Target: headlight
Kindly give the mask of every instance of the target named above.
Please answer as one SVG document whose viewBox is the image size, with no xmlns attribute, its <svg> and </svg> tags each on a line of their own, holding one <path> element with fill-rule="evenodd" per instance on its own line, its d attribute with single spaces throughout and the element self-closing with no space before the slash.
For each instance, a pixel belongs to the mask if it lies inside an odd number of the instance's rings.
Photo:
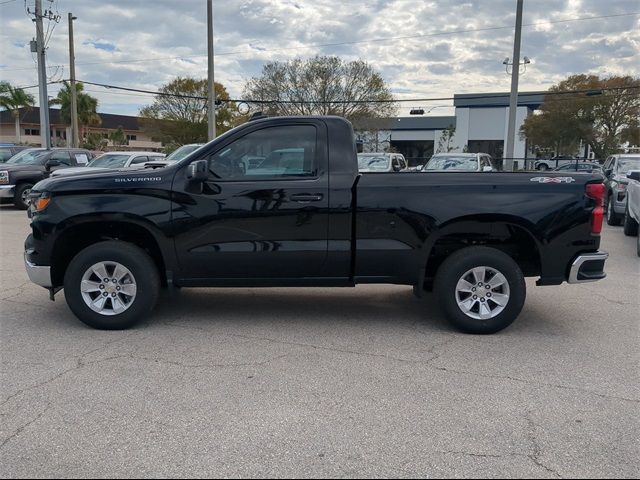
<svg viewBox="0 0 640 480">
<path fill-rule="evenodd" d="M 9 182 L 9 175 L 8 171 L 0 171 L 0 184 L 8 184 Z"/>
<path fill-rule="evenodd" d="M 33 213 L 38 213 L 43 211 L 51 202 L 51 197 L 48 192 L 44 192 L 35 198 L 31 198 L 31 208 Z"/>
</svg>

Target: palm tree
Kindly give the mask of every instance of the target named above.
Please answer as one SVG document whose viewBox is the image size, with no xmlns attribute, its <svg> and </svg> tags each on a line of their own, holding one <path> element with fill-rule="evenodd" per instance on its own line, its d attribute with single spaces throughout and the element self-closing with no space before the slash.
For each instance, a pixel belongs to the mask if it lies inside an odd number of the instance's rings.
<svg viewBox="0 0 640 480">
<path fill-rule="evenodd" d="M 90 95 L 83 92 L 84 88 L 83 83 L 76 83 L 78 119 L 81 139 L 84 135 L 83 128 L 86 126 L 99 126 L 101 123 L 101 119 L 97 112 L 98 100 Z M 50 102 L 53 105 L 61 105 L 61 110 L 60 114 L 62 121 L 71 125 L 71 86 L 69 82 L 63 80 L 63 87 L 58 93 L 56 98 Z"/>
<path fill-rule="evenodd" d="M 27 93 L 22 89 L 12 87 L 7 81 L 2 81 L 0 84 L 0 106 L 11 112 L 15 122 L 15 128 L 16 142 L 21 144 L 20 119 L 20 109 L 24 107 L 28 109 L 34 105 L 35 101 L 33 95 Z"/>
</svg>

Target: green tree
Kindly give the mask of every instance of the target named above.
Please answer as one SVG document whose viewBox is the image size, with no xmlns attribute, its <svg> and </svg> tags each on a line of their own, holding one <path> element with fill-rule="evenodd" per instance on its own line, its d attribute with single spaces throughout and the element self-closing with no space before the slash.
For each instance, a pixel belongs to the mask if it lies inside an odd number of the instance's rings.
<svg viewBox="0 0 640 480">
<path fill-rule="evenodd" d="M 353 122 L 363 118 L 385 117 L 394 115 L 397 109 L 393 97 L 382 76 L 367 63 L 361 60 L 346 62 L 336 56 L 317 56 L 307 60 L 297 59 L 286 62 L 270 62 L 263 67 L 261 76 L 250 79 L 245 85 L 244 95 L 247 99 L 265 101 L 269 103 L 255 103 L 253 107 L 270 115 L 338 115 L 346 118 Z"/>
<path fill-rule="evenodd" d="M 446 153 L 450 152 L 456 148 L 452 142 L 456 131 L 456 127 L 452 125 L 448 125 L 450 126 L 443 130 L 438 142 L 438 147 L 436 153 Z"/>
<path fill-rule="evenodd" d="M 35 101 L 33 95 L 26 93 L 23 89 L 12 87 L 7 81 L 2 81 L 0 84 L 0 107 L 4 108 L 12 114 L 15 124 L 15 129 L 16 143 L 21 143 L 20 114 L 20 109 L 25 108 L 29 109 L 34 105 Z"/>
<path fill-rule="evenodd" d="M 540 150 L 552 150 L 559 154 L 574 154 L 581 141 L 590 145 L 597 158 L 604 159 L 610 154 L 616 152 L 624 142 L 628 141 L 633 144 L 640 144 L 640 131 L 638 121 L 640 114 L 640 79 L 629 76 L 616 76 L 601 78 L 595 75 L 573 75 L 548 90 L 555 93 L 547 96 L 537 113 L 528 117 L 521 129 L 521 136 L 527 139 L 531 145 Z M 567 91 L 584 91 L 583 93 L 559 94 Z"/>
<path fill-rule="evenodd" d="M 161 95 L 157 96 L 152 104 L 140 109 L 140 123 L 141 129 L 151 136 L 154 140 L 169 144 L 201 143 L 206 141 L 208 136 L 208 83 L 206 79 L 198 79 L 186 77 L 179 77 L 160 88 Z M 216 131 L 218 135 L 235 126 L 236 109 L 234 103 L 229 101 L 229 95 L 224 86 L 216 81 L 215 86 L 215 96 L 221 103 L 216 109 Z"/>
<path fill-rule="evenodd" d="M 86 93 L 83 93 L 84 87 L 81 82 L 76 83 L 77 103 L 79 130 L 79 136 L 81 139 L 85 137 L 84 128 L 88 126 L 99 126 L 101 123 L 101 118 L 97 113 L 98 101 L 96 98 Z M 72 92 L 70 83 L 63 80 L 63 86 L 58 93 L 56 98 L 49 103 L 52 105 L 61 105 L 61 110 L 60 115 L 63 122 L 67 124 L 71 125 L 71 98 Z"/>
<path fill-rule="evenodd" d="M 122 126 L 118 126 L 117 130 L 113 131 L 114 132 L 109 133 L 108 138 L 114 146 L 121 146 L 127 144 L 127 139 L 124 133 Z"/>
</svg>

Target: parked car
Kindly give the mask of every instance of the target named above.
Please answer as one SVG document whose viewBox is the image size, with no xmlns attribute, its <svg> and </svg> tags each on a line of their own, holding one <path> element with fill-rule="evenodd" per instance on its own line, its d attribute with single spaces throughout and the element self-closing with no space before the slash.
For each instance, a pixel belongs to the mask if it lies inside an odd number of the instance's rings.
<svg viewBox="0 0 640 480">
<path fill-rule="evenodd" d="M 12 145 L 2 145 L 0 148 L 0 163 L 4 163 L 17 153 L 30 147 L 25 146 Z"/>
<path fill-rule="evenodd" d="M 490 155 L 482 153 L 440 153 L 433 155 L 421 171 L 424 172 L 451 172 L 455 171 L 474 172 L 489 172 L 494 171 L 493 161 Z"/>
<path fill-rule="evenodd" d="M 87 164 L 92 158 L 92 153 L 84 149 L 60 148 L 47 149 L 43 148 L 28 148 L 16 154 L 0 166 L 0 201 L 13 204 L 19 209 L 27 209 L 29 205 L 29 194 L 32 186 L 41 180 L 48 177 L 55 171 Z"/>
<path fill-rule="evenodd" d="M 577 157 L 569 155 L 558 155 L 547 159 L 545 158 L 536 160 L 534 164 L 534 169 L 543 171 L 555 169 L 559 167 L 567 164 L 574 163 L 578 160 Z"/>
<path fill-rule="evenodd" d="M 147 162 L 162 160 L 166 157 L 163 153 L 152 152 L 113 151 L 115 152 L 108 152 L 94 159 L 84 167 L 63 169 L 52 172 L 51 176 L 55 177 L 57 176 L 90 173 L 96 173 L 100 171 L 105 171 L 123 168 L 139 169 L 144 167 Z"/>
<path fill-rule="evenodd" d="M 626 194 L 628 182 L 626 175 L 629 170 L 640 170 L 640 154 L 616 154 L 607 158 L 603 167 L 605 179 L 606 195 L 606 216 L 608 225 L 620 225 L 626 208 Z"/>
<path fill-rule="evenodd" d="M 124 329 L 149 315 L 161 293 L 160 286 L 197 287 L 353 286 L 364 283 L 391 283 L 413 286 L 417 296 L 433 288 L 448 319 L 461 330 L 478 333 L 493 333 L 510 325 L 521 312 L 526 296 L 525 277 L 538 277 L 537 286 L 588 282 L 604 278 L 605 252 L 599 251 L 604 189 L 601 175 L 518 173 L 492 175 L 458 172 L 433 174 L 359 174 L 352 125 L 340 117 L 275 117 L 250 121 L 209 142 L 196 154 L 158 170 L 116 170 L 98 175 L 49 178 L 37 184 L 31 192 L 31 225 L 33 232 L 25 242 L 25 265 L 30 279 L 54 295 L 63 286 L 67 303 L 80 320 L 99 329 Z M 264 156 L 272 161 L 261 176 L 240 167 L 248 156 Z"/>
<path fill-rule="evenodd" d="M 184 158 L 205 144 L 198 143 L 196 144 L 186 144 L 181 146 L 168 155 L 165 159 L 166 160 L 171 162 L 180 160 Z"/>
<path fill-rule="evenodd" d="M 552 171 L 567 172 L 586 172 L 603 173 L 602 167 L 599 163 L 595 162 L 588 162 L 581 161 L 575 162 L 568 163 L 554 169 Z"/>
<path fill-rule="evenodd" d="M 626 236 L 637 236 L 637 254 L 640 258 L 640 237 L 639 233 L 640 215 L 640 168 L 636 170 L 631 170 L 627 172 L 628 183 L 627 190 L 627 199 L 623 224 L 624 232 Z"/>
<path fill-rule="evenodd" d="M 403 155 L 402 154 L 381 152 L 382 153 L 358 153 L 358 168 L 361 173 L 370 173 L 374 172 L 378 173 L 391 172 L 399 172 L 408 170 L 408 165 Z"/>
</svg>

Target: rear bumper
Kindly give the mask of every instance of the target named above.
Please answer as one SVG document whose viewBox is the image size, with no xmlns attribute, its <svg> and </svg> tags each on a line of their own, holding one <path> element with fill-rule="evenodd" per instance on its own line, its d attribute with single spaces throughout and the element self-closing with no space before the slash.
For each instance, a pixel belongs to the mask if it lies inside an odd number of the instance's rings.
<svg viewBox="0 0 640 480">
<path fill-rule="evenodd" d="M 578 255 L 572 262 L 567 282 L 571 284 L 591 282 L 597 281 L 606 277 L 606 273 L 604 271 L 604 265 L 606 260 L 609 256 L 607 252 L 599 251 L 597 252 Z"/>
</svg>

